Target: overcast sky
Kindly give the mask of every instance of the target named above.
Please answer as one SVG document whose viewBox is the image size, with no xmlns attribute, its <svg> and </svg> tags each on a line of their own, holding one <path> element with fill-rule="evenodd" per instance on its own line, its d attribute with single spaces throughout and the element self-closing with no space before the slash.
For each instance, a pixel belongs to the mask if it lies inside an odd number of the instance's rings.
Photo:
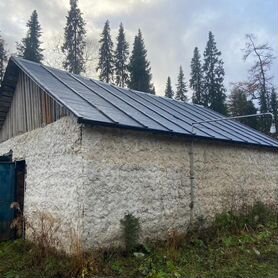
<svg viewBox="0 0 278 278">
<path fill-rule="evenodd" d="M 242 61 L 242 54 L 241 50 L 244 46 L 244 37 L 246 33 L 254 33 L 260 42 L 269 42 L 277 56 L 278 48 L 278 0 L 79 0 L 79 4 L 87 24 L 88 36 L 92 40 L 97 41 L 106 19 L 110 20 L 113 37 L 115 37 L 119 23 L 123 22 L 130 45 L 132 46 L 133 38 L 139 28 L 141 28 L 151 64 L 154 83 L 158 94 L 163 95 L 167 76 L 171 77 L 174 84 L 176 83 L 176 78 L 179 66 L 183 66 L 187 80 L 189 79 L 190 65 L 194 47 L 198 46 L 202 54 L 206 44 L 209 30 L 214 33 L 218 48 L 222 51 L 226 75 L 225 80 L 226 87 L 229 88 L 229 83 L 246 79 L 248 64 Z M 62 37 L 65 20 L 69 6 L 69 0 L 0 0 L 0 31 L 11 52 L 15 51 L 16 41 L 20 41 L 26 32 L 25 24 L 34 8 L 38 11 L 40 23 L 42 27 L 44 47 L 53 46 L 58 37 Z M 278 64 L 277 59 L 274 64 L 275 86 L 278 82 Z M 95 75 L 92 69 L 90 74 Z"/>
</svg>

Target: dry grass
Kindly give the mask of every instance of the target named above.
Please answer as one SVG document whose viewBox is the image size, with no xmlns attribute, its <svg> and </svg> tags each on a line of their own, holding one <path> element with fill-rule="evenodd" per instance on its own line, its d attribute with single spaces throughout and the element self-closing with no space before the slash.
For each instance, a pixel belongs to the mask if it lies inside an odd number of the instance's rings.
<svg viewBox="0 0 278 278">
<path fill-rule="evenodd" d="M 79 234 L 74 229 L 70 229 L 66 234 L 62 231 L 62 221 L 58 218 L 46 212 L 37 210 L 36 212 L 32 214 L 32 222 L 22 214 L 18 203 L 12 203 L 11 208 L 15 209 L 17 216 L 11 224 L 11 229 L 16 230 L 18 237 L 22 237 L 25 230 L 28 236 L 28 240 L 32 242 L 32 246 L 36 246 L 35 251 L 37 257 L 35 264 L 43 264 L 43 262 L 56 257 L 59 258 L 62 256 L 66 258 L 70 261 L 70 273 L 75 277 L 85 277 L 90 267 L 88 256 L 85 251 L 83 243 Z M 66 239 L 66 246 L 61 240 L 62 233 Z"/>
</svg>

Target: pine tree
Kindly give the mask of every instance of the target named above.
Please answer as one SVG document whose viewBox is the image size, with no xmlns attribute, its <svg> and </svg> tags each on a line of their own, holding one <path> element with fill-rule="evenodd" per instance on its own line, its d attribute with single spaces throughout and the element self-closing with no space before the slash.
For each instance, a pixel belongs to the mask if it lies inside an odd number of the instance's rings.
<svg viewBox="0 0 278 278">
<path fill-rule="evenodd" d="M 0 86 L 3 79 L 5 71 L 5 67 L 7 62 L 8 57 L 7 56 L 7 52 L 5 48 L 5 43 L 4 39 L 0 36 Z"/>
<path fill-rule="evenodd" d="M 176 100 L 185 101 L 186 103 L 187 99 L 187 95 L 186 97 L 187 89 L 186 83 L 184 79 L 185 79 L 183 70 L 181 66 L 180 67 L 177 82 L 177 89 L 175 98 Z"/>
<path fill-rule="evenodd" d="M 17 45 L 18 55 L 28 60 L 29 60 L 40 63 L 43 59 L 43 53 L 42 55 L 43 49 L 40 47 L 41 43 L 40 39 L 41 35 L 41 27 L 38 20 L 38 15 L 36 10 L 34 10 L 29 20 L 26 25 L 28 28 L 27 34 L 25 38 L 23 38 L 21 43 Z"/>
<path fill-rule="evenodd" d="M 191 61 L 191 77 L 189 81 L 190 88 L 193 90 L 192 102 L 196 104 L 204 104 L 204 98 L 202 89 L 203 89 L 202 83 L 203 81 L 202 69 L 201 62 L 201 58 L 198 47 L 195 47 L 193 57 Z"/>
<path fill-rule="evenodd" d="M 141 31 L 139 29 L 137 37 L 135 36 L 132 53 L 130 58 L 129 67 L 129 72 L 130 76 L 129 87 L 136 90 L 146 92 L 153 94 L 155 94 L 155 91 L 152 83 L 151 82 L 152 77 L 151 72 L 150 63 L 147 59 L 147 51 L 145 48 L 144 42 Z"/>
<path fill-rule="evenodd" d="M 79 0 L 70 0 L 70 9 L 68 13 L 66 25 L 64 29 L 64 43 L 61 48 L 61 49 L 65 56 L 65 59 L 63 63 L 63 67 L 67 70 L 72 73 L 79 74 L 85 71 L 84 49 L 86 45 L 85 41 L 86 33 L 85 26 L 85 22 L 82 17 L 82 14 L 80 10 L 77 5 Z"/>
<path fill-rule="evenodd" d="M 170 77 L 167 78 L 165 93 L 165 97 L 172 98 L 174 97 L 174 92 L 172 88 L 171 81 Z"/>
<path fill-rule="evenodd" d="M 233 88 L 229 97 L 228 107 L 230 116 L 240 116 L 245 115 L 256 114 L 257 110 L 254 105 L 252 101 L 247 99 L 246 93 L 245 93 L 241 90 L 237 88 Z M 239 119 L 239 121 L 253 128 L 258 128 L 258 124 L 256 116 L 251 118 L 247 118 Z"/>
<path fill-rule="evenodd" d="M 113 66 L 114 62 L 113 43 L 111 38 L 109 21 L 107 20 L 105 23 L 103 31 L 101 35 L 101 39 L 99 41 L 100 45 L 99 54 L 99 60 L 98 64 L 97 71 L 100 71 L 99 75 L 99 79 L 107 83 L 111 83 L 113 80 L 114 70 Z"/>
<path fill-rule="evenodd" d="M 115 81 L 116 85 L 123 87 L 127 87 L 128 77 L 128 61 L 129 49 L 128 51 L 129 46 L 126 40 L 125 35 L 124 28 L 121 22 L 119 29 L 119 32 L 117 38 L 117 42 L 114 59 L 115 67 Z"/>
<path fill-rule="evenodd" d="M 204 85 L 203 89 L 204 95 L 204 105 L 220 113 L 225 114 L 227 109 L 225 102 L 226 97 L 225 92 L 224 83 L 223 85 L 224 79 L 225 74 L 223 64 L 224 64 L 221 58 L 221 52 L 217 49 L 215 40 L 212 32 L 209 32 L 209 37 L 206 48 L 204 54 L 203 72 L 204 76 Z"/>
</svg>

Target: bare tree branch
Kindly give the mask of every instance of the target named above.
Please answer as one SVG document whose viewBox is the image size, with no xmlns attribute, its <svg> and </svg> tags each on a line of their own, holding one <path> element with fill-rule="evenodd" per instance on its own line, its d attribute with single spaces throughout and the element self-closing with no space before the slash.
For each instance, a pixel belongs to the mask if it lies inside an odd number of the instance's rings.
<svg viewBox="0 0 278 278">
<path fill-rule="evenodd" d="M 272 82 L 273 78 L 270 72 L 273 61 L 276 58 L 273 54 L 273 50 L 268 43 L 264 43 L 258 44 L 255 34 L 246 34 L 246 40 L 245 47 L 243 50 L 243 60 L 245 61 L 253 59 L 253 63 L 248 72 L 248 81 L 240 82 L 234 85 L 247 93 L 254 99 L 258 99 L 261 105 L 261 109 L 265 110 L 269 110 L 270 95 L 271 89 L 273 86 Z"/>
<path fill-rule="evenodd" d="M 61 69 L 63 69 L 63 62 L 65 58 L 65 57 L 64 53 L 60 50 L 64 40 L 63 35 L 58 35 L 56 36 L 55 36 L 46 43 L 45 49 L 45 56 L 44 63 L 49 66 Z M 86 70 L 84 74 L 85 74 L 85 76 L 95 77 L 96 75 L 95 71 L 97 59 L 97 55 L 98 45 L 97 41 L 93 39 L 87 38 L 86 41 L 86 45 L 84 51 L 85 68 Z"/>
</svg>

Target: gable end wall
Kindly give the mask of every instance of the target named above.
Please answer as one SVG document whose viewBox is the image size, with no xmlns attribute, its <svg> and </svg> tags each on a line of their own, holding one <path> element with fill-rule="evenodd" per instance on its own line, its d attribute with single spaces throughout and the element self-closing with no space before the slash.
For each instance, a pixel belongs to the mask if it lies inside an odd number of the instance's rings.
<svg viewBox="0 0 278 278">
<path fill-rule="evenodd" d="M 66 108 L 58 103 L 36 84 L 24 73 L 20 70 L 18 79 L 11 103 L 3 124 L 0 128 L 0 142 L 24 133 L 47 125 L 67 115 L 73 114 Z"/>
<path fill-rule="evenodd" d="M 26 164 L 26 172 L 24 202 L 24 214 L 32 225 L 38 221 L 41 213 L 45 213 L 56 218 L 56 224 L 60 224 L 60 240 L 64 243 L 70 236 L 71 229 L 80 234 L 82 229 L 82 213 L 83 209 L 82 205 L 84 197 L 82 194 L 84 174 L 83 173 L 83 161 L 81 153 L 81 127 L 72 117 L 64 117 L 57 121 L 48 125 L 43 128 L 39 128 L 12 138 L 0 144 L 0 156 L 12 150 L 13 152 L 13 160 L 18 161 L 25 160 Z"/>
</svg>

